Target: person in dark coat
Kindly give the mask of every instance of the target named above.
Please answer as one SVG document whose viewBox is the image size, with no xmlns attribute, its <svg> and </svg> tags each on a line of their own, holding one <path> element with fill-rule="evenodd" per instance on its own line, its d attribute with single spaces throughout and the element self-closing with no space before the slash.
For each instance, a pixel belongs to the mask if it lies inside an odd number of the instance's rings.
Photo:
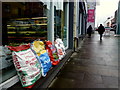
<svg viewBox="0 0 120 90">
<path fill-rule="evenodd" d="M 105 29 L 103 25 L 101 23 L 100 26 L 98 28 L 98 32 L 100 35 L 100 40 L 102 40 L 102 36 L 105 31 Z"/>
<path fill-rule="evenodd" d="M 92 26 L 90 25 L 87 30 L 87 33 L 90 38 L 91 36 L 92 30 Z"/>
</svg>

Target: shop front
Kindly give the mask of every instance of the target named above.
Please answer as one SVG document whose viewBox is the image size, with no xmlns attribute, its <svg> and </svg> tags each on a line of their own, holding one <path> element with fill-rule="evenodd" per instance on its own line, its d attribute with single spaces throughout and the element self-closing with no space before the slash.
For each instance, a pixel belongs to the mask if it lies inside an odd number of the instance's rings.
<svg viewBox="0 0 120 90">
<path fill-rule="evenodd" d="M 6 52 L 8 50 L 4 47 L 5 45 L 10 46 L 17 46 L 30 43 L 34 41 L 35 40 L 39 40 L 44 41 L 49 40 L 53 43 L 56 38 L 61 38 L 65 46 L 66 50 L 69 49 L 68 41 L 69 41 L 69 18 L 69 3 L 67 2 L 46 2 L 40 1 L 42 2 L 2 2 L 2 45 L 0 49 Z M 2 67 L 0 68 L 3 74 L 0 74 L 0 87 L 2 87 L 6 88 L 10 87 L 19 81 L 18 76 L 17 78 L 17 73 L 15 69 L 14 65 L 12 61 L 12 55 L 7 54 L 7 55 L 4 53 L 2 53 L 2 61 L 1 59 Z M 9 49 L 8 52 L 6 53 L 9 53 Z"/>
</svg>

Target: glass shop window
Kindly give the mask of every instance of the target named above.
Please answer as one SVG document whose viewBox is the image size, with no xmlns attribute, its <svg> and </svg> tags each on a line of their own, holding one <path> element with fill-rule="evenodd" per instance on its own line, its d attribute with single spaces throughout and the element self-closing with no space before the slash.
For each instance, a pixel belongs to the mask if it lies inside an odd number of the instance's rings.
<svg viewBox="0 0 120 90">
<path fill-rule="evenodd" d="M 68 46 L 67 41 L 68 41 L 67 34 L 68 32 L 67 27 L 68 29 L 67 23 L 68 19 L 66 18 L 68 17 L 67 14 L 68 13 L 66 5 L 68 4 L 65 2 L 55 2 L 54 9 L 54 33 L 55 31 L 54 35 L 56 39 L 57 37 L 61 38 L 63 41 L 66 48 Z"/>
<path fill-rule="evenodd" d="M 33 40 L 38 39 L 43 40 L 47 40 L 47 33 L 48 23 L 47 25 L 48 20 L 48 16 L 49 9 L 47 5 L 42 2 L 2 2 L 2 42 L 3 46 L 0 46 L 0 63 L 2 63 L 2 66 L 0 66 L 1 73 L 0 74 L 0 83 L 1 83 L 16 75 L 15 67 L 14 66 L 12 62 L 12 59 L 11 52 L 4 47 L 4 45 L 17 46 L 21 44 L 27 43 L 31 43 Z"/>
<path fill-rule="evenodd" d="M 62 31 L 63 29 L 62 24 L 63 22 L 62 21 L 63 19 L 63 15 L 62 11 L 63 13 L 62 6 L 58 7 L 58 6 L 62 4 L 59 4 L 62 2 L 56 2 L 54 8 L 54 31 L 55 33 L 54 34 L 55 38 L 60 37 L 58 38 L 62 38 Z"/>
</svg>

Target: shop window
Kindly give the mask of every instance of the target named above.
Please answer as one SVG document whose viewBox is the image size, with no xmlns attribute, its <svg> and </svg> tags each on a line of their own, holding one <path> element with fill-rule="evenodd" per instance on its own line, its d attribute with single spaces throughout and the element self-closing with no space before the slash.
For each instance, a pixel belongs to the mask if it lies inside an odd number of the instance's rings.
<svg viewBox="0 0 120 90">
<path fill-rule="evenodd" d="M 5 4 L 3 5 L 4 9 L 3 7 L 4 11 L 4 12 L 9 13 L 10 11 L 10 5 Z"/>
<path fill-rule="evenodd" d="M 48 20 L 48 15 L 49 10 L 48 6 L 41 2 L 7 2 L 3 2 L 2 5 L 2 39 L 3 39 L 2 42 L 3 46 L 1 48 L 0 46 L 0 51 L 4 51 L 5 50 L 4 45 L 17 46 L 26 43 L 30 43 L 35 40 L 37 39 L 44 40 L 42 41 L 47 40 Z M 12 56 L 10 55 L 7 56 L 7 54 L 1 55 L 4 53 L 0 53 L 0 57 L 1 61 L 0 63 L 2 63 L 2 67 L 0 69 L 3 72 L 0 75 L 0 83 L 2 83 L 12 77 L 16 75 L 16 71 L 14 66 L 11 60 L 12 60 Z M 9 11 L 9 15 L 8 13 Z"/>
<path fill-rule="evenodd" d="M 57 10 L 55 5 L 54 8 L 54 16 L 55 14 L 54 23 L 55 23 L 54 25 L 55 27 L 54 28 L 55 32 L 54 30 L 55 34 L 55 36 L 54 34 L 55 38 L 60 37 L 58 38 L 62 38 L 62 21 L 61 23 L 62 19 L 61 15 L 62 13 L 61 14 L 62 11 L 61 10 Z"/>
<path fill-rule="evenodd" d="M 25 43 L 31 42 L 36 39 L 46 40 L 47 38 L 47 15 L 45 14 L 44 13 L 47 8 L 46 9 L 42 3 L 37 3 L 33 2 L 35 3 L 28 2 L 30 3 L 26 3 L 24 7 L 25 7 L 24 9 L 18 8 L 14 9 L 14 15 L 19 16 L 16 18 L 9 18 L 7 22 L 7 28 L 8 40 L 9 40 L 8 44 L 13 44 L 11 45 L 19 44 L 19 42 L 24 43 Z M 23 16 L 22 14 L 23 11 Z M 22 5 L 24 5 L 23 3 Z M 21 17 L 22 16 L 24 17 Z"/>
<path fill-rule="evenodd" d="M 69 3 L 65 2 L 56 2 L 54 8 L 54 33 L 55 31 L 54 35 L 56 39 L 57 37 L 61 38 L 63 41 L 66 48 L 68 45 L 68 9 L 67 4 Z"/>
<path fill-rule="evenodd" d="M 68 20 L 69 16 L 68 3 L 69 2 L 64 2 L 63 5 L 63 23 L 64 21 L 63 28 L 63 41 L 66 48 L 68 47 L 68 32 L 69 34 L 68 29 L 68 25 L 69 21 Z"/>
</svg>

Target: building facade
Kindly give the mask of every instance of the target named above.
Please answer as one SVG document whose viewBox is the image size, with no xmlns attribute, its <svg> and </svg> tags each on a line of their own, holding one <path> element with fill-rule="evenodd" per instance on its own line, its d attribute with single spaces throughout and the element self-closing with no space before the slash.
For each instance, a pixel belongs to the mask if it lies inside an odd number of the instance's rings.
<svg viewBox="0 0 120 90">
<path fill-rule="evenodd" d="M 17 2 L 20 0 L 18 0 L 14 2 L 5 2 L 5 0 L 1 3 L 2 5 L 2 46 L 1 46 L 4 51 L 4 45 L 13 46 L 17 46 L 23 44 L 29 43 L 35 40 L 39 39 L 43 41 L 48 40 L 50 40 L 52 43 L 58 37 L 62 39 L 64 43 L 66 50 L 74 50 L 79 46 L 78 43 L 78 42 L 83 40 L 84 36 L 86 35 L 87 17 L 86 1 L 82 1 L 80 2 L 79 0 L 75 2 L 70 1 L 66 0 L 65 3 L 63 0 L 59 0 L 53 1 L 55 0 L 50 1 L 46 0 L 47 1 L 41 0 L 35 0 L 34 2 L 30 2 L 30 0 L 27 1 L 29 2 Z M 12 62 L 8 60 L 9 61 L 6 61 L 6 57 L 2 57 L 2 64 L 1 68 L 2 72 L 0 75 L 0 87 L 8 88 L 18 82 L 19 80 L 16 73 L 15 69 Z"/>
<path fill-rule="evenodd" d="M 73 26 L 73 30 L 74 44 L 73 42 L 74 46 L 73 44 L 74 48 L 74 52 L 78 46 L 79 48 L 79 42 L 81 42 L 84 37 L 85 37 L 86 33 L 87 17 L 87 4 L 85 3 L 88 3 L 84 0 L 84 2 L 81 0 L 82 1 L 76 0 L 76 2 L 74 4 L 74 15 Z"/>
<path fill-rule="evenodd" d="M 117 18 L 117 29 L 116 34 L 120 35 L 120 1 L 119 1 L 118 5 Z"/>
</svg>

